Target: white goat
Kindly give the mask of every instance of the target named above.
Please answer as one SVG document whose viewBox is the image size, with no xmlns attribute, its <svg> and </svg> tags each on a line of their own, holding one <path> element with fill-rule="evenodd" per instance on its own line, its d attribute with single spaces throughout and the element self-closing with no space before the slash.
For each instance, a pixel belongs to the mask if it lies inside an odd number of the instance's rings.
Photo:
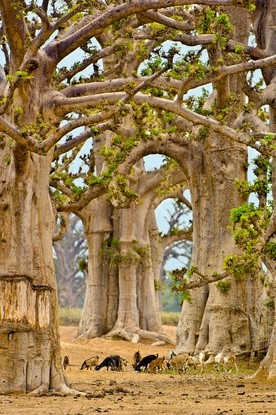
<svg viewBox="0 0 276 415">
<path fill-rule="evenodd" d="M 221 352 L 222 353 L 218 353 L 215 357 L 215 364 L 219 371 L 221 366 L 223 366 L 224 370 L 224 372 L 227 372 L 227 370 L 230 366 L 230 371 L 233 366 L 234 366 L 237 374 L 238 370 L 238 368 L 236 362 L 236 356 L 232 353 L 231 352 L 227 353 Z"/>
<path fill-rule="evenodd" d="M 207 352 L 203 351 L 201 351 L 198 355 L 197 357 L 198 361 L 198 365 L 199 365 L 201 369 L 200 373 L 203 373 L 205 366 L 205 364 L 207 356 Z"/>
</svg>

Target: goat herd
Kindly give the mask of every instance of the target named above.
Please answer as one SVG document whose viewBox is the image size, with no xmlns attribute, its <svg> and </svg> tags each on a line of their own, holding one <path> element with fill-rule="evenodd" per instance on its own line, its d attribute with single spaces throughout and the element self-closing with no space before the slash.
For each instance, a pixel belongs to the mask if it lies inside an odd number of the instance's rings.
<svg viewBox="0 0 276 415">
<path fill-rule="evenodd" d="M 133 354 L 132 370 L 139 372 L 157 373 L 169 371 L 173 371 L 179 373 L 187 373 L 191 368 L 196 369 L 199 367 L 201 374 L 204 370 L 206 364 L 214 363 L 217 370 L 226 372 L 234 367 L 236 372 L 238 372 L 238 368 L 236 362 L 236 356 L 232 353 L 226 353 L 222 352 L 216 355 L 213 359 L 205 352 L 201 352 L 196 356 L 192 356 L 186 353 L 182 353 L 176 354 L 174 350 L 169 352 L 167 358 L 163 357 L 158 357 L 158 354 L 152 354 L 142 357 L 139 351 L 138 351 Z M 99 364 L 99 356 L 93 356 L 85 360 L 81 365 L 80 370 L 89 369 L 99 370 L 105 367 L 107 370 L 116 371 L 123 371 L 127 369 L 127 361 L 118 355 L 112 355 L 107 357 Z M 69 362 L 69 357 L 65 356 L 63 360 L 63 367 L 65 369 L 71 366 Z"/>
</svg>

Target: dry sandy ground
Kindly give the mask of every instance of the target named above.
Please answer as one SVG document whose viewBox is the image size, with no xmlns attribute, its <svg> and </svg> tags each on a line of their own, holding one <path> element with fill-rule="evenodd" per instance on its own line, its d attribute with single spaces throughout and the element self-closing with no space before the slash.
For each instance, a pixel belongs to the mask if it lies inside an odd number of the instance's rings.
<svg viewBox="0 0 276 415">
<path fill-rule="evenodd" d="M 254 372 L 257 366 L 248 368 L 248 362 L 238 362 L 239 368 L 239 373 L 220 374 L 210 367 L 205 374 L 200 374 L 199 370 L 181 375 L 170 373 L 151 374 L 134 372 L 131 367 L 132 356 L 138 349 L 142 355 L 157 353 L 161 356 L 166 355 L 171 348 L 170 346 L 152 346 L 148 344 L 132 344 L 125 341 L 100 339 L 76 341 L 75 337 L 77 329 L 72 327 L 61 327 L 62 355 L 68 355 L 72 366 L 65 371 L 70 387 L 86 392 L 87 396 L 55 396 L 31 397 L 19 395 L 0 396 L 0 415 L 85 415 L 103 413 L 114 415 L 158 414 L 175 415 L 212 415 L 216 414 L 233 415 L 263 414 L 276 415 L 276 385 L 269 383 L 258 383 L 249 379 L 249 375 Z M 127 359 L 129 363 L 126 372 L 114 372 L 103 369 L 99 371 L 91 370 L 79 370 L 82 362 L 87 358 L 97 354 L 102 359 L 111 354 L 118 354 Z M 174 335 L 176 329 L 172 327 L 164 327 L 168 333 Z"/>
</svg>

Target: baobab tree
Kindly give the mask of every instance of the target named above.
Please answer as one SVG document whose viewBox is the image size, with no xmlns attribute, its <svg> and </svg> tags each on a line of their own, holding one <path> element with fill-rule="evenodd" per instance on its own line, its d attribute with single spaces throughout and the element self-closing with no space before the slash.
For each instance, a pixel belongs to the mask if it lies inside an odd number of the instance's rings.
<svg viewBox="0 0 276 415">
<path fill-rule="evenodd" d="M 72 209 L 82 219 L 90 253 L 89 258 L 86 297 L 79 328 L 78 336 L 90 338 L 102 335 L 121 336 L 132 341 L 137 341 L 142 338 L 160 339 L 173 342 L 163 331 L 161 321 L 157 292 L 162 254 L 162 246 L 157 235 L 154 213 L 154 201 L 157 196 L 156 190 L 161 181 L 165 182 L 164 176 L 168 172 L 168 168 L 148 173 L 144 169 L 143 162 L 138 162 L 128 178 L 134 184 L 140 199 L 139 204 L 132 203 L 125 209 L 114 207 L 109 200 L 110 194 L 101 195 L 83 208 L 83 198 L 77 203 L 69 204 L 68 209 Z M 111 79 L 119 73 L 128 78 L 134 73 L 139 77 L 139 67 L 144 60 L 160 42 L 154 39 L 147 42 L 138 38 L 130 47 L 124 37 L 131 27 L 133 39 L 137 36 L 147 37 L 149 31 L 143 17 L 111 28 L 96 37 L 102 49 L 107 49 L 111 41 L 114 47 L 110 54 L 103 57 L 102 66 L 97 76 L 105 76 Z M 89 171 L 96 175 L 100 176 L 107 163 L 103 156 L 103 148 L 108 153 L 112 141 L 124 156 L 124 147 L 126 148 L 139 137 L 147 134 L 147 129 L 154 127 L 155 121 L 148 119 L 142 109 L 141 115 L 128 113 L 127 107 L 123 112 L 127 114 L 120 120 L 117 114 L 114 121 L 104 124 L 105 131 L 100 130 L 94 138 L 90 154 L 83 158 Z M 68 165 L 67 158 L 64 163 L 57 163 L 51 184 L 63 194 L 70 194 L 69 186 L 56 180 L 60 172 L 64 173 Z M 144 82 L 143 87 L 166 71 L 168 63 Z M 174 172 L 173 182 L 176 186 L 178 180 L 182 180 L 184 174 L 179 169 Z M 56 156 L 61 154 L 63 149 L 67 151 L 69 147 L 61 145 L 56 152 Z M 80 169 L 79 176 L 88 181 L 86 176 Z M 151 242 L 155 238 L 155 249 L 151 248 Z M 110 160 L 112 165 L 116 158 L 111 155 Z M 61 211 L 66 207 L 62 204 L 57 208 Z M 124 51 L 124 59 L 117 52 Z M 130 95 L 134 94 L 129 85 Z M 171 58 L 168 53 L 167 61 Z"/>
<path fill-rule="evenodd" d="M 139 204 L 133 203 L 127 208 L 115 208 L 110 205 L 105 194 L 95 199 L 77 213 L 82 219 L 88 243 L 89 253 L 87 285 L 86 295 L 79 330 L 79 337 L 91 338 L 103 335 L 112 336 L 120 336 L 128 340 L 137 341 L 143 338 L 172 342 L 174 341 L 164 334 L 162 327 L 158 298 L 158 286 L 164 248 L 162 238 L 157 228 L 154 212 L 155 204 L 161 181 L 165 185 L 164 175 L 166 170 L 163 168 L 146 173 L 142 163 L 139 169 L 137 164 L 131 178 L 136 182 L 136 191 L 139 196 Z M 179 169 L 174 171 L 173 182 L 174 186 L 180 181 L 184 180 L 183 172 Z M 167 180 L 168 191 L 169 193 L 169 180 Z"/>
</svg>

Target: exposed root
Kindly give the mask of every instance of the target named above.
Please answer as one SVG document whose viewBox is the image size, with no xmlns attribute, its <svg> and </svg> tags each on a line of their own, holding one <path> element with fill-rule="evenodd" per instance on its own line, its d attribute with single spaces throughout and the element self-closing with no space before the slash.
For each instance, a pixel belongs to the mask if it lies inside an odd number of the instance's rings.
<svg viewBox="0 0 276 415">
<path fill-rule="evenodd" d="M 91 331 L 87 330 L 86 331 L 80 334 L 77 334 L 76 339 L 76 340 L 80 340 L 84 339 L 84 340 L 96 338 L 101 336 L 101 334 Z"/>
<path fill-rule="evenodd" d="M 104 337 L 107 338 L 117 338 L 119 337 L 123 339 L 131 342 L 135 344 L 137 344 L 141 339 L 146 340 L 150 340 L 156 342 L 160 341 L 168 344 L 175 345 L 176 343 L 174 339 L 170 336 L 162 332 L 158 333 L 159 332 L 153 332 L 139 329 L 135 330 L 125 329 L 115 329 L 111 331 Z"/>
<path fill-rule="evenodd" d="M 131 333 L 126 330 L 122 329 L 116 329 L 111 331 L 106 335 L 103 337 L 111 339 L 114 338 L 118 338 L 118 337 L 133 343 L 136 344 L 139 342 L 139 336 L 137 333 L 131 332 Z"/>
<path fill-rule="evenodd" d="M 65 384 L 62 384 L 58 389 L 54 389 L 52 390 L 48 388 L 48 385 L 44 384 L 42 384 L 42 385 L 27 395 L 40 397 L 41 396 L 70 396 L 68 395 L 75 396 L 86 396 L 86 393 L 78 391 L 74 389 L 72 389 Z"/>
<path fill-rule="evenodd" d="M 250 375 L 249 379 L 259 381 L 266 381 L 268 378 L 269 374 L 268 369 L 260 365 L 256 372 L 251 376 Z"/>
<path fill-rule="evenodd" d="M 48 388 L 49 385 L 44 383 L 42 385 L 33 391 L 28 394 L 31 396 L 42 396 L 48 393 L 49 389 Z"/>
</svg>

